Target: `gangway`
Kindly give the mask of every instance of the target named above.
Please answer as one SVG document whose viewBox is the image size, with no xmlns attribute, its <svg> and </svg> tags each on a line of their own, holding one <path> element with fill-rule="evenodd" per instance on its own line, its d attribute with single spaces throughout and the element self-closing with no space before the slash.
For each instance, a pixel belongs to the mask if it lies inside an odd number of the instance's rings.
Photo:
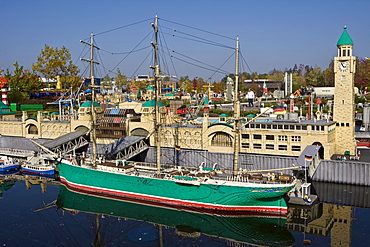
<svg viewBox="0 0 370 247">
<path fill-rule="evenodd" d="M 108 159 L 123 160 L 127 160 L 144 151 L 148 149 L 150 147 L 149 146 L 146 141 L 145 137 L 135 136 L 125 136 L 127 137 L 123 137 L 112 143 L 103 145 L 104 144 L 98 144 L 98 146 L 97 151 L 98 155 L 103 155 L 107 157 Z"/>
<path fill-rule="evenodd" d="M 63 135 L 55 139 L 44 142 L 42 145 L 43 146 L 48 149 L 55 153 L 57 153 L 66 154 L 71 152 L 88 144 L 88 140 L 87 136 L 89 132 L 86 128 L 86 130 L 79 129 L 79 130 Z"/>
</svg>

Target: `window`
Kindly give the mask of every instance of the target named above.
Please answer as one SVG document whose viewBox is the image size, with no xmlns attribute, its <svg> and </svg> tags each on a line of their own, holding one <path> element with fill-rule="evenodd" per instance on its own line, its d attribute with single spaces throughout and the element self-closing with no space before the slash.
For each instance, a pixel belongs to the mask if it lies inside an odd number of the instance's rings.
<svg viewBox="0 0 370 247">
<path fill-rule="evenodd" d="M 267 124 L 266 127 L 267 129 L 271 129 L 271 125 L 269 124 Z"/>
<path fill-rule="evenodd" d="M 253 139 L 258 140 L 262 139 L 262 135 L 258 134 L 254 134 L 253 137 Z"/>
<path fill-rule="evenodd" d="M 301 130 L 301 126 L 299 125 L 297 125 L 296 128 L 296 130 Z"/>
<path fill-rule="evenodd" d="M 274 150 L 274 144 L 266 144 L 266 149 L 269 150 Z"/>
<path fill-rule="evenodd" d="M 301 136 L 291 136 L 291 141 L 294 142 L 300 142 L 301 140 Z"/>
<path fill-rule="evenodd" d="M 346 123 L 346 126 L 349 127 L 349 123 Z"/>
<path fill-rule="evenodd" d="M 278 141 L 287 141 L 287 136 L 279 135 L 278 137 Z"/>
<path fill-rule="evenodd" d="M 277 125 L 273 125 L 273 129 L 277 129 Z"/>
<path fill-rule="evenodd" d="M 302 126 L 302 130 L 307 130 L 307 126 Z"/>
<path fill-rule="evenodd" d="M 256 124 L 256 128 L 260 129 L 258 128 L 260 128 L 260 124 Z"/>
<path fill-rule="evenodd" d="M 282 125 L 278 125 L 278 129 L 283 129 L 283 126 Z"/>
<path fill-rule="evenodd" d="M 249 148 L 249 143 L 241 143 L 242 148 Z"/>
<path fill-rule="evenodd" d="M 287 145 L 279 145 L 278 148 L 278 150 L 281 150 L 286 151 L 287 149 Z"/>
<path fill-rule="evenodd" d="M 284 125 L 284 129 L 289 129 L 289 125 Z"/>
<path fill-rule="evenodd" d="M 38 130 L 36 126 L 34 125 L 30 125 L 28 129 L 28 134 L 38 134 Z"/>
<path fill-rule="evenodd" d="M 266 129 L 266 124 L 261 124 L 261 129 Z"/>
<path fill-rule="evenodd" d="M 232 140 L 231 136 L 227 134 L 222 132 L 217 132 L 213 137 L 211 141 L 211 145 L 214 146 L 221 146 L 232 147 Z"/>
<path fill-rule="evenodd" d="M 294 130 L 295 128 L 294 129 L 295 126 L 294 125 L 290 125 L 290 130 Z"/>
<path fill-rule="evenodd" d="M 274 140 L 274 135 L 266 135 L 266 140 Z"/>
<path fill-rule="evenodd" d="M 254 143 L 253 146 L 254 149 L 262 149 L 262 144 L 258 143 Z"/>
<path fill-rule="evenodd" d="M 249 134 L 242 134 L 241 137 L 242 135 L 242 139 L 249 139 Z"/>
<path fill-rule="evenodd" d="M 293 145 L 292 147 L 292 151 L 301 151 L 301 146 Z"/>
</svg>

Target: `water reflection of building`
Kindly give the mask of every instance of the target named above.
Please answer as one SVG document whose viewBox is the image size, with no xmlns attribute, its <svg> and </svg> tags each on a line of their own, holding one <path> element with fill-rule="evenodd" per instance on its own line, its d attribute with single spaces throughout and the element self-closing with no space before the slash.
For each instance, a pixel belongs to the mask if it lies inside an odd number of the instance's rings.
<svg viewBox="0 0 370 247">
<path fill-rule="evenodd" d="M 352 211 L 352 207 L 335 205 L 325 203 L 321 203 L 309 208 L 289 208 L 290 217 L 287 221 L 286 225 L 289 230 L 305 233 L 306 239 L 310 239 L 309 235 L 313 235 L 322 237 L 326 237 L 330 234 L 330 238 L 331 246 L 351 246 L 351 239 Z"/>
</svg>

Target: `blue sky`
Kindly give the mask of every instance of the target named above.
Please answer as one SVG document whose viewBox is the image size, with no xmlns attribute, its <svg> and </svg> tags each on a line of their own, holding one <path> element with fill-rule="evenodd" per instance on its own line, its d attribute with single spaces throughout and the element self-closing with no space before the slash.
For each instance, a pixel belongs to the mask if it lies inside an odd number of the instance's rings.
<svg viewBox="0 0 370 247">
<path fill-rule="evenodd" d="M 45 44 L 60 48 L 64 46 L 71 51 L 73 61 L 84 73 L 86 64 L 79 61 L 80 57 L 89 58 L 85 47 L 79 40 L 86 40 L 91 33 L 98 34 L 95 38 L 96 44 L 102 49 L 99 53 L 103 69 L 96 69 L 103 76 L 111 70 L 115 73 L 118 67 L 128 77 L 138 74 L 148 74 L 150 62 L 145 62 L 149 49 L 129 55 L 111 55 L 110 53 L 123 53 L 132 50 L 151 30 L 150 23 L 157 13 L 160 24 L 167 28 L 172 28 L 174 22 L 229 37 L 225 39 L 210 35 L 206 37 L 231 47 L 235 45 L 236 36 L 240 37 L 240 45 L 244 64 L 240 71 L 265 73 L 275 69 L 293 68 L 294 64 L 316 65 L 325 69 L 336 54 L 336 43 L 340 36 L 345 25 L 354 42 L 354 55 L 362 58 L 370 55 L 370 1 L 366 0 L 349 1 L 335 0 L 313 0 L 309 1 L 295 0 L 262 0 L 258 1 L 240 0 L 217 0 L 157 1 L 138 0 L 134 1 L 100 0 L 81 1 L 77 0 L 1 0 L 0 12 L 1 16 L 0 68 L 12 70 L 15 61 L 26 68 L 31 68 Z M 226 60 L 228 64 L 221 68 L 230 73 L 234 72 L 233 61 L 228 60 L 233 51 L 216 47 L 208 47 L 195 43 L 164 36 L 169 48 L 175 50 L 176 54 L 182 54 L 219 68 Z M 225 74 L 202 69 L 174 59 L 167 62 L 170 66 L 174 65 L 174 70 L 168 72 L 178 76 L 201 77 L 205 79 L 220 80 Z M 137 25 L 104 34 L 99 33 L 144 20 L 148 20 Z M 176 26 L 176 30 L 192 33 L 194 30 L 187 29 L 183 26 Z M 151 38 L 140 45 L 140 47 L 148 46 Z"/>
</svg>

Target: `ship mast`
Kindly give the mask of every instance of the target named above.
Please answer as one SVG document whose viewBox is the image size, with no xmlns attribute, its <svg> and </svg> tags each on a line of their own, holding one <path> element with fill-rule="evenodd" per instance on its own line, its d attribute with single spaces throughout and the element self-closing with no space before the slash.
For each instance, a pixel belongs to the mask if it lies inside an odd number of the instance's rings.
<svg viewBox="0 0 370 247">
<path fill-rule="evenodd" d="M 154 42 L 151 43 L 154 49 L 154 65 L 150 67 L 152 68 L 154 72 L 155 94 L 155 118 L 154 122 L 155 138 L 156 154 L 156 158 L 157 172 L 159 173 L 161 169 L 160 158 L 161 160 L 161 147 L 160 143 L 161 127 L 161 118 L 159 110 L 159 106 L 160 86 L 160 70 L 158 62 L 158 17 L 156 14 L 155 19 L 153 24 L 152 22 L 152 26 L 154 30 Z"/>
<path fill-rule="evenodd" d="M 96 139 L 96 115 L 94 103 L 95 103 L 95 90 L 94 69 L 94 63 L 99 65 L 99 63 L 93 60 L 94 54 L 94 49 L 101 49 L 95 46 L 94 45 L 94 36 L 95 35 L 91 34 L 90 39 L 90 43 L 81 40 L 80 42 L 81 42 L 90 46 L 90 59 L 87 59 L 81 58 L 81 60 L 86 61 L 90 63 L 90 75 L 92 92 L 91 115 L 92 119 L 91 123 L 92 123 L 91 129 L 92 128 L 91 134 L 92 140 L 92 162 L 93 166 L 96 166 L 96 154 L 97 150 Z"/>
<path fill-rule="evenodd" d="M 236 40 L 235 59 L 235 74 L 234 95 L 233 105 L 234 109 L 234 145 L 233 166 L 233 175 L 237 175 L 239 161 L 240 143 L 240 107 L 239 92 L 238 94 L 239 88 L 239 39 L 237 36 Z"/>
</svg>

